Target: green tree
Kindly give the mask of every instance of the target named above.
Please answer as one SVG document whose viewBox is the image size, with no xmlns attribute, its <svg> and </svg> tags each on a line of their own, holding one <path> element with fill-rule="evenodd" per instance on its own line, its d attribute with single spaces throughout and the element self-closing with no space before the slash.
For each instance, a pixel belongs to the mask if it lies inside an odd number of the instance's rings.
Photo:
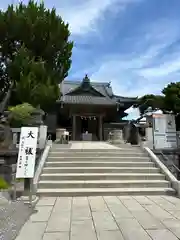
<svg viewBox="0 0 180 240">
<path fill-rule="evenodd" d="M 58 98 L 59 96 L 59 88 L 58 84 L 54 75 L 46 69 L 43 59 L 39 59 L 39 61 L 35 61 L 35 57 L 31 55 L 29 51 L 25 47 L 21 47 L 17 53 L 14 59 L 9 66 L 9 76 L 14 82 L 14 90 L 12 96 L 11 102 L 20 104 L 24 102 L 30 103 L 35 107 L 40 106 L 43 110 L 47 112 Z"/>
<path fill-rule="evenodd" d="M 179 114 L 180 112 L 180 82 L 175 82 L 177 83 L 171 83 L 166 86 L 168 87 L 166 87 L 162 90 L 162 94 L 163 93 L 165 97 L 164 98 L 164 104 L 167 111 L 171 111 L 175 114 Z"/>
<path fill-rule="evenodd" d="M 42 74 L 42 68 L 44 68 L 43 75 L 46 71 L 47 81 L 43 76 L 44 82 L 44 86 L 42 80 L 35 90 L 37 91 L 41 90 L 44 95 L 44 99 L 47 94 L 47 89 L 45 85 L 49 84 L 52 92 L 54 82 L 59 83 L 68 75 L 68 71 L 71 65 L 71 58 L 73 43 L 69 41 L 70 33 L 68 24 L 64 23 L 61 17 L 57 15 L 55 9 L 50 10 L 45 8 L 44 3 L 37 4 L 32 0 L 26 5 L 22 2 L 15 7 L 13 5 L 9 5 L 6 11 L 0 11 L 0 53 L 0 90 L 1 88 L 0 97 L 2 97 L 7 90 L 16 75 L 15 79 L 17 89 L 14 90 L 18 92 L 21 86 L 16 83 L 22 84 L 24 90 L 24 85 L 32 84 L 32 80 L 34 73 L 30 73 L 29 68 L 27 71 L 31 76 L 27 75 L 24 70 L 25 77 L 18 78 L 19 74 L 19 66 L 16 71 L 14 66 L 17 66 L 18 58 L 21 62 L 22 47 L 28 51 L 27 55 L 29 55 L 31 59 L 31 70 L 36 68 L 35 73 L 37 76 L 34 78 L 38 79 L 38 74 Z M 38 73 L 37 68 L 41 67 Z M 29 61 L 26 56 L 25 61 Z M 22 81 L 27 81 L 30 83 L 25 83 Z M 13 71 L 11 68 L 13 65 Z"/>
<path fill-rule="evenodd" d="M 164 108 L 164 96 L 160 95 L 159 95 L 147 94 L 149 95 L 145 95 L 138 99 L 137 103 L 133 106 L 136 107 L 138 107 L 140 111 L 141 114 L 145 114 L 143 113 L 148 109 L 146 108 L 150 107 L 154 110 L 158 108 L 164 110 L 165 106 Z"/>
</svg>

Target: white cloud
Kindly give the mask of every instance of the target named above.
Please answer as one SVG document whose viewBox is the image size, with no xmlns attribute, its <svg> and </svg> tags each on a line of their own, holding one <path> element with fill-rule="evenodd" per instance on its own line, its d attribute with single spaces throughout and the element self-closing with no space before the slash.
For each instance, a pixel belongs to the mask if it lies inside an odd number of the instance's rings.
<svg viewBox="0 0 180 240">
<path fill-rule="evenodd" d="M 174 73 L 178 71 L 180 71 L 180 58 L 176 58 L 176 59 L 166 62 L 155 68 L 151 68 L 143 69 L 139 72 L 141 76 L 144 76 L 146 78 L 157 78 L 166 76 L 172 73 Z"/>
<path fill-rule="evenodd" d="M 111 10 L 111 9 L 117 12 L 117 8 L 119 9 L 118 13 L 122 10 L 127 6 L 127 4 L 135 2 L 142 1 L 142 0 L 91 0 L 86 0 L 82 2 L 79 4 L 71 4 L 72 0 L 67 1 L 67 3 L 62 7 L 57 8 L 57 12 L 62 16 L 65 21 L 69 22 L 71 31 L 74 34 L 82 34 L 86 33 L 90 31 L 95 31 L 98 23 L 98 20 L 100 20 L 106 10 Z"/>
<path fill-rule="evenodd" d="M 96 70 L 92 73 L 91 79 L 98 81 L 111 81 L 115 93 L 120 95 L 129 96 L 141 96 L 145 94 L 152 93 L 156 94 L 160 93 L 162 89 L 167 82 L 179 80 L 180 74 L 177 74 L 180 68 L 180 61 L 179 52 L 177 53 L 170 52 L 166 57 L 159 57 L 160 54 L 166 52 L 166 49 L 174 43 L 178 39 L 180 32 L 177 25 L 172 21 L 168 21 L 162 20 L 154 25 L 146 28 L 147 34 L 139 35 L 139 41 L 135 47 L 135 49 L 139 49 L 139 52 L 135 52 L 131 54 L 126 54 L 122 55 L 121 53 L 115 55 L 107 56 L 99 61 Z M 154 67 L 147 67 L 151 65 Z"/>
<path fill-rule="evenodd" d="M 114 92 L 119 95 L 128 96 L 142 96 L 149 93 L 160 94 L 163 87 L 168 83 L 172 81 L 176 81 L 180 79 L 180 73 L 178 72 L 180 69 L 180 59 L 179 55 L 180 51 L 166 53 L 166 49 L 170 46 L 175 42 L 176 42 L 179 37 L 180 32 L 177 25 L 170 21 L 167 22 L 161 21 L 161 23 L 151 28 L 146 27 L 148 33 L 143 35 L 138 36 L 140 40 L 136 47 L 134 48 L 140 50 L 131 54 L 122 55 L 121 52 L 117 55 L 106 56 L 105 60 L 101 59 L 100 63 L 101 62 L 92 75 L 90 79 L 97 81 L 111 81 Z M 135 119 L 140 115 L 131 107 L 128 111 L 128 119 Z M 166 28 L 162 26 L 165 24 Z M 164 56 L 164 52 L 166 55 Z M 152 66 L 154 67 L 147 67 Z"/>
<path fill-rule="evenodd" d="M 64 20 L 70 24 L 70 29 L 72 34 L 82 34 L 86 33 L 90 31 L 95 31 L 98 24 L 98 22 L 103 16 L 106 10 L 111 10 L 115 13 L 119 14 L 120 10 L 122 10 L 130 3 L 142 1 L 143 0 L 62 0 L 60 1 L 54 0 L 52 4 L 52 2 L 48 0 L 44 0 L 46 6 L 49 8 L 55 7 L 58 14 L 62 16 Z M 18 4 L 21 0 L 10 0 L 8 1 L 2 0 L 0 4 L 0 9 L 3 9 L 7 7 L 8 3 Z M 23 0 L 23 2 L 27 3 L 29 1 L 27 0 Z M 39 3 L 43 1 L 41 0 L 35 0 Z"/>
<path fill-rule="evenodd" d="M 44 0 L 45 4 L 46 7 L 50 8 L 55 7 L 57 12 L 63 19 L 64 20 L 70 24 L 70 29 L 72 34 L 77 34 L 79 35 L 87 33 L 91 31 L 96 31 L 97 29 L 98 23 L 99 21 L 103 16 L 106 11 L 113 11 L 114 14 L 118 14 L 126 8 L 130 3 L 134 3 L 139 2 L 144 0 L 60 0 L 62 1 L 54 0 L 53 3 L 49 0 Z M 0 9 L 3 9 L 7 7 L 8 3 L 18 4 L 21 0 L 10 0 L 8 1 L 2 0 L 0 4 Z M 28 2 L 28 0 L 23 0 L 24 4 Z M 43 1 L 41 0 L 37 0 L 35 1 L 39 3 Z"/>
<path fill-rule="evenodd" d="M 139 74 L 139 69 L 143 69 L 144 65 L 148 64 L 147 63 L 147 57 L 145 58 L 142 56 L 129 56 L 128 59 L 124 60 L 122 56 L 117 56 L 112 60 L 106 61 L 101 64 L 98 70 L 93 73 L 91 77 L 92 81 L 98 81 L 107 82 L 111 81 L 114 92 L 119 95 L 130 96 L 141 96 L 148 93 L 153 91 L 153 89 L 160 89 L 160 84 L 157 82 L 149 81 L 149 79 L 144 77 L 143 76 Z"/>
</svg>

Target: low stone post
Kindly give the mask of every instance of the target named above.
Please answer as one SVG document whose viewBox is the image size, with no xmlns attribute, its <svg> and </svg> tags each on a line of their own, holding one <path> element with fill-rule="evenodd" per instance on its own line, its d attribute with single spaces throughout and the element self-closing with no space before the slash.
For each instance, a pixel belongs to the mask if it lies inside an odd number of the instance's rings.
<svg viewBox="0 0 180 240">
<path fill-rule="evenodd" d="M 124 143 L 122 130 L 118 129 L 113 130 L 111 131 L 112 135 L 112 143 L 116 144 L 120 144 Z"/>
<path fill-rule="evenodd" d="M 64 137 L 64 132 L 67 130 L 63 128 L 59 128 L 57 129 L 56 130 L 56 141 L 62 141 L 63 135 Z"/>
</svg>

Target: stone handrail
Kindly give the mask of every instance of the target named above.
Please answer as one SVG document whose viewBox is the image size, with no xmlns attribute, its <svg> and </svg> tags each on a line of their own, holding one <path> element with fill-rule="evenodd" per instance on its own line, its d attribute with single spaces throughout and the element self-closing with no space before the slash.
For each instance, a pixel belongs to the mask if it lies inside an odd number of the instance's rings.
<svg viewBox="0 0 180 240">
<path fill-rule="evenodd" d="M 48 135 L 44 149 L 42 152 L 42 153 L 38 158 L 37 162 L 36 163 L 35 173 L 33 181 L 33 192 L 35 193 L 37 189 L 37 186 L 39 179 L 40 176 L 46 160 L 48 156 L 50 150 L 52 146 L 52 144 L 51 135 Z"/>
<path fill-rule="evenodd" d="M 148 154 L 151 159 L 155 164 L 155 165 L 159 167 L 161 171 L 171 183 L 172 187 L 173 188 L 175 189 L 179 197 L 180 197 L 180 183 L 175 177 L 169 170 L 160 160 L 148 147 L 144 147 L 144 149 Z"/>
</svg>

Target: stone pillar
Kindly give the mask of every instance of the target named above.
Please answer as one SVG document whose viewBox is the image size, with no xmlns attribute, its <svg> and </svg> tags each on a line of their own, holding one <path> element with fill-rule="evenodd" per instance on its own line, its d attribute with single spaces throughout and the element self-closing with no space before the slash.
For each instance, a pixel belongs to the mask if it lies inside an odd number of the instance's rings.
<svg viewBox="0 0 180 240">
<path fill-rule="evenodd" d="M 73 115 L 73 119 L 72 130 L 72 140 L 75 141 L 76 137 L 76 115 Z"/>
<path fill-rule="evenodd" d="M 18 141 L 18 134 L 17 133 L 13 133 L 13 145 L 15 145 L 15 147 Z"/>
<path fill-rule="evenodd" d="M 39 130 L 39 143 L 38 147 L 41 149 L 44 149 L 46 143 L 47 137 L 47 126 L 45 125 L 40 125 Z"/>
<path fill-rule="evenodd" d="M 103 139 L 103 137 L 102 134 L 103 136 L 102 131 L 102 116 L 99 116 L 99 138 L 101 142 Z"/>
</svg>

